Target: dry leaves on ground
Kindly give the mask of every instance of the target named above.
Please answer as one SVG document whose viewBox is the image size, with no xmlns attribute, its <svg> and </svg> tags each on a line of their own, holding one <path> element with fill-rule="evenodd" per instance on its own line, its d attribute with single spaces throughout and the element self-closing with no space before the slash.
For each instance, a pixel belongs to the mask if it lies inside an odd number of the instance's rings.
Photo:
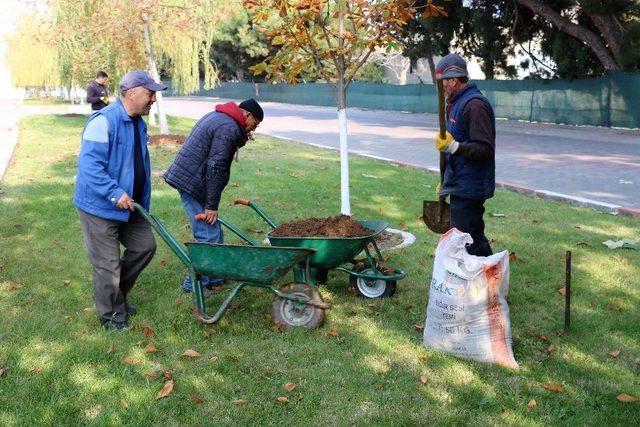
<svg viewBox="0 0 640 427">
<path fill-rule="evenodd" d="M 327 331 L 327 335 L 334 336 L 334 337 L 338 337 L 340 335 L 337 329 L 335 328 L 331 328 Z"/>
<path fill-rule="evenodd" d="M 191 396 L 189 399 L 193 402 L 197 404 L 201 404 L 205 402 L 204 398 L 203 398 L 199 396 Z"/>
<path fill-rule="evenodd" d="M 280 396 L 275 399 L 277 401 L 275 402 L 281 403 L 283 404 L 288 402 L 290 400 L 286 397 L 284 396 Z"/>
<path fill-rule="evenodd" d="M 111 342 L 106 352 L 107 354 L 111 354 L 115 350 L 115 346 L 113 342 Z"/>
<path fill-rule="evenodd" d="M 71 282 L 70 280 L 66 279 L 62 281 L 63 285 L 68 286 Z"/>
<path fill-rule="evenodd" d="M 629 395 L 625 393 L 621 393 L 617 395 L 617 400 L 618 400 L 625 403 L 632 403 L 638 401 L 638 400 L 636 397 Z"/>
<path fill-rule="evenodd" d="M 424 374 L 420 376 L 420 381 L 422 384 L 426 384 L 429 380 L 429 377 L 425 374 Z"/>
<path fill-rule="evenodd" d="M 536 334 L 536 336 L 542 341 L 548 341 L 548 334 L 544 333 Z"/>
<path fill-rule="evenodd" d="M 557 384 L 549 384 L 543 383 L 545 384 L 541 384 L 541 387 L 547 390 L 553 391 L 556 392 L 561 392 L 563 391 L 563 387 L 561 385 Z"/>
<path fill-rule="evenodd" d="M 532 399 L 528 404 L 529 405 L 527 405 L 529 409 L 532 409 L 536 407 L 537 405 L 537 404 L 536 400 Z"/>
<path fill-rule="evenodd" d="M 424 325 L 422 324 L 414 324 L 413 327 L 414 330 L 417 331 L 422 331 L 424 329 Z"/>
<path fill-rule="evenodd" d="M 192 349 L 187 349 L 182 355 L 182 356 L 192 358 L 197 358 L 201 356 L 202 355 L 198 352 Z"/>
<path fill-rule="evenodd" d="M 552 343 L 548 346 L 547 350 L 550 354 L 552 352 L 556 349 L 556 345 Z"/>
<path fill-rule="evenodd" d="M 173 380 L 169 380 L 167 381 L 166 381 L 162 389 L 156 395 L 157 399 L 160 399 L 169 396 L 173 391 L 174 386 L 174 382 Z"/>
<path fill-rule="evenodd" d="M 2 367 L 4 368 L 0 368 L 0 377 L 2 377 L 9 369 L 10 368 Z"/>
<path fill-rule="evenodd" d="M 139 361 L 136 359 L 132 357 L 125 357 L 122 362 L 122 364 L 127 365 L 135 365 L 139 364 Z"/>
<path fill-rule="evenodd" d="M 297 384 L 293 382 L 288 382 L 283 385 L 283 389 L 287 392 L 290 392 L 294 390 L 297 386 Z"/>
<path fill-rule="evenodd" d="M 613 350 L 609 352 L 608 351 L 608 356 L 612 359 L 614 359 L 618 357 L 621 352 L 620 350 Z"/>
<path fill-rule="evenodd" d="M 153 353 L 157 352 L 157 349 L 155 345 L 153 344 L 148 344 L 143 350 L 144 353 Z"/>
<path fill-rule="evenodd" d="M 29 372 L 34 373 L 39 373 L 45 368 L 41 365 L 35 365 L 29 368 Z"/>
<path fill-rule="evenodd" d="M 564 287 L 559 287 L 561 288 L 557 288 L 557 292 L 561 295 L 566 295 L 566 288 Z"/>
<path fill-rule="evenodd" d="M 240 406 L 245 404 L 248 402 L 244 399 L 235 399 L 231 402 L 235 405 Z"/>
<path fill-rule="evenodd" d="M 21 287 L 12 283 L 8 283 L 3 286 L 3 290 L 6 291 L 14 291 L 20 288 Z"/>
<path fill-rule="evenodd" d="M 154 336 L 154 332 L 152 328 L 147 326 L 143 328 L 142 333 L 149 338 L 153 338 Z"/>
</svg>

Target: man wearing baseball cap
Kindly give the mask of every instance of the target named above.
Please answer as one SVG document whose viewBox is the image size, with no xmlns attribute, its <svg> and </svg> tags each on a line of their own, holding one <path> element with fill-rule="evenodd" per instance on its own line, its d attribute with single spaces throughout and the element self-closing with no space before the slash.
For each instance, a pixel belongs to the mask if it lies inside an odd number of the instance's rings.
<svg viewBox="0 0 640 427">
<path fill-rule="evenodd" d="M 145 71 L 135 70 L 125 74 L 120 83 L 121 95 L 116 101 L 91 115 L 83 131 L 81 149 L 78 158 L 78 169 L 74 202 L 78 212 L 90 263 L 93 268 L 94 299 L 100 322 L 108 331 L 128 330 L 127 316 L 135 314 L 136 308 L 127 297 L 138 276 L 150 261 L 155 253 L 156 245 L 150 226 L 134 208 L 134 201 L 149 210 L 151 187 L 147 127 L 141 116 L 147 115 L 156 99 L 156 91 L 165 90 L 166 86 L 155 82 Z M 121 245 L 125 248 L 121 255 Z"/>
<path fill-rule="evenodd" d="M 237 104 L 233 102 L 217 105 L 214 111 L 205 115 L 196 123 L 173 162 L 164 175 L 165 182 L 178 190 L 195 239 L 199 242 L 222 243 L 224 238 L 222 228 L 217 220 L 218 210 L 222 192 L 229 182 L 231 164 L 236 151 L 244 145 L 264 118 L 264 113 L 259 103 L 252 98 Z M 209 290 L 223 281 L 219 278 L 202 276 L 202 285 Z M 192 288 L 191 278 L 187 275 L 182 286 L 184 291 L 190 292 Z M 197 214 L 204 214 L 204 220 L 196 220 Z"/>
<path fill-rule="evenodd" d="M 443 140 L 437 132 L 435 139 L 436 149 L 446 153 L 446 166 L 443 185 L 439 193 L 450 197 L 451 215 L 451 226 L 471 235 L 473 243 L 467 246 L 467 252 L 472 255 L 489 256 L 492 252 L 489 242 L 484 233 L 485 225 L 483 219 L 485 201 L 494 195 L 495 185 L 495 119 L 492 106 L 487 99 L 469 79 L 465 60 L 457 54 L 449 54 L 440 60 L 436 67 L 436 79 L 442 81 L 447 103 L 446 135 Z"/>
</svg>

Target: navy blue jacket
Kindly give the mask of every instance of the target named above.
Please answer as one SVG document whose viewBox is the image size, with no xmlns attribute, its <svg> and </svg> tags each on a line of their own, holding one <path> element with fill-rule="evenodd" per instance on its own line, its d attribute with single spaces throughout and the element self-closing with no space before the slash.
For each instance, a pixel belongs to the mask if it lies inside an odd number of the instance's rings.
<svg viewBox="0 0 640 427">
<path fill-rule="evenodd" d="M 446 155 L 447 160 L 443 185 L 440 194 L 449 194 L 471 199 L 486 199 L 494 196 L 495 186 L 495 157 L 493 148 L 495 147 L 495 119 L 492 107 L 487 99 L 477 88 L 475 84 L 468 84 L 463 88 L 455 93 L 449 101 L 449 111 L 446 129 L 461 145 L 455 153 Z M 488 120 L 492 123 L 485 123 L 481 125 L 490 129 L 493 146 L 489 148 L 490 155 L 482 158 L 463 155 L 471 150 L 465 150 L 469 144 L 476 143 L 469 138 L 470 129 L 464 127 L 463 113 L 469 101 L 477 99 L 486 104 L 489 114 L 482 120 Z M 480 125 L 473 123 L 479 118 L 471 116 L 465 121 L 470 126 Z"/>
<path fill-rule="evenodd" d="M 215 111 L 207 114 L 198 121 L 187 138 L 170 167 L 163 176 L 166 182 L 173 187 L 190 195 L 201 203 L 205 209 L 217 210 L 222 192 L 229 180 L 231 163 L 238 148 L 242 147 L 246 141 L 246 135 L 244 129 L 230 116 L 224 113 Z"/>
<path fill-rule="evenodd" d="M 151 170 L 149 153 L 147 147 L 148 137 L 146 124 L 141 117 L 131 118 L 126 112 L 119 98 L 117 101 L 91 115 L 83 132 L 81 149 L 78 158 L 78 169 L 73 202 L 79 209 L 101 218 L 127 222 L 131 211 L 119 208 L 115 205 L 123 193 L 133 196 L 134 174 L 134 158 L 135 140 L 133 120 L 138 120 L 138 132 L 140 137 L 145 178 L 145 183 L 141 200 L 135 200 L 149 211 L 151 188 Z"/>
</svg>

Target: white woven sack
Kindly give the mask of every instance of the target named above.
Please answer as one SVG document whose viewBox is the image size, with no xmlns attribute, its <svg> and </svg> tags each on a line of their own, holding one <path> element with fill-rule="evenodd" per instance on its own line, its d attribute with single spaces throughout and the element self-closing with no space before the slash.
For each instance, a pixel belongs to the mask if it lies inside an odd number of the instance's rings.
<svg viewBox="0 0 640 427">
<path fill-rule="evenodd" d="M 496 364 L 511 368 L 519 367 L 513 355 L 508 306 L 506 300 L 509 287 L 509 252 L 504 251 L 485 258 L 467 254 L 465 247 L 467 243 L 472 243 L 471 236 L 454 228 L 442 236 L 437 248 L 435 257 L 425 324 L 423 340 L 425 346 L 444 351 L 459 357 Z"/>
</svg>

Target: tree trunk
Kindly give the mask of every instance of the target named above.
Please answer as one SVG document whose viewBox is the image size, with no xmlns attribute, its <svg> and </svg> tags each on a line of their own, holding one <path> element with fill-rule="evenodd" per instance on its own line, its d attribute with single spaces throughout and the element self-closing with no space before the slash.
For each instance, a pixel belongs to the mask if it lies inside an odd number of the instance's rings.
<svg viewBox="0 0 640 427">
<path fill-rule="evenodd" d="M 587 45 L 593 52 L 606 70 L 617 70 L 621 68 L 616 62 L 607 48 L 601 41 L 600 36 L 583 27 L 576 24 L 564 17 L 547 5 L 539 1 L 533 0 L 516 0 L 517 3 L 529 9 L 534 13 L 539 15 L 554 26 L 560 31 L 574 37 Z"/>
<path fill-rule="evenodd" d="M 341 181 L 341 213 L 345 215 L 351 216 L 349 186 L 349 174 L 348 153 L 346 111 L 346 98 L 345 75 L 344 53 L 341 53 L 338 60 L 338 75 L 337 100 L 339 127 L 340 145 Z M 344 14 L 343 5 L 339 5 L 339 42 L 341 51 L 344 46 Z"/>
<path fill-rule="evenodd" d="M 145 43 L 145 48 L 149 63 L 149 67 L 151 74 L 151 76 L 156 82 L 161 83 L 155 59 L 152 48 L 147 15 L 142 13 L 144 39 Z M 169 131 L 166 114 L 164 110 L 162 91 L 158 91 L 156 94 L 156 99 L 159 117 L 160 133 L 162 135 L 168 135 Z"/>
<path fill-rule="evenodd" d="M 435 86 L 437 84 L 436 80 L 435 71 L 435 66 L 434 57 L 432 54 L 428 54 L 430 55 L 427 55 L 427 60 L 429 67 L 432 81 Z"/>
<path fill-rule="evenodd" d="M 592 21 L 600 31 L 603 37 L 606 41 L 618 65 L 622 66 L 623 62 L 624 62 L 620 53 L 620 47 L 624 33 L 624 29 L 613 15 L 602 15 L 593 13 L 589 15 Z"/>
</svg>

